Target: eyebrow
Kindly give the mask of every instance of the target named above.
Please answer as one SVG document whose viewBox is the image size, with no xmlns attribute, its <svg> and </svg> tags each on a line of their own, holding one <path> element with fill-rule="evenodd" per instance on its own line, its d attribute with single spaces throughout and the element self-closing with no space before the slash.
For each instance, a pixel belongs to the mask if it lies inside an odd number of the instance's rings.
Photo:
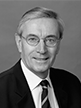
<svg viewBox="0 0 81 108">
<path fill-rule="evenodd" d="M 49 37 L 47 38 L 51 37 L 54 37 L 59 38 L 55 35 L 50 34 L 50 35 L 45 36 L 44 38 Z M 27 37 L 30 36 L 40 37 L 38 35 L 32 34 L 28 34 Z"/>
<path fill-rule="evenodd" d="M 45 37 L 56 37 L 56 35 L 48 35 Z"/>
<path fill-rule="evenodd" d="M 34 34 L 33 34 L 29 34 L 26 36 L 38 36 Z"/>
</svg>

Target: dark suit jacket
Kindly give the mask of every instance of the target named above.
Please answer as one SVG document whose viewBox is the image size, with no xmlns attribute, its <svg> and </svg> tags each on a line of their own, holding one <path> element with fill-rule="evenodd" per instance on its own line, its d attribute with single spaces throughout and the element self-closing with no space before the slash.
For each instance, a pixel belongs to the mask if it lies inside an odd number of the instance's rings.
<svg viewBox="0 0 81 108">
<path fill-rule="evenodd" d="M 1 73 L 0 76 L 0 108 L 35 108 L 34 101 L 33 101 L 31 93 L 28 85 L 23 73 L 20 65 L 20 60 L 17 64 L 10 69 L 6 71 Z M 55 69 L 51 68 L 51 72 L 50 76 L 54 89 L 55 94 L 59 107 L 60 108 L 81 108 L 81 85 L 79 81 L 75 76 L 68 72 L 63 70 L 57 69 Z"/>
</svg>

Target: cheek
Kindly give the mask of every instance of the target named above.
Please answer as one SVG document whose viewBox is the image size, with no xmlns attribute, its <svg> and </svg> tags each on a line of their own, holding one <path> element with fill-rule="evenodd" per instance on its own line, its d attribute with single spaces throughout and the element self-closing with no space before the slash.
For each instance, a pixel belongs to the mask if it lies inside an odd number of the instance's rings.
<svg viewBox="0 0 81 108">
<path fill-rule="evenodd" d="M 48 50 L 49 54 L 49 56 L 53 58 L 54 57 L 56 56 L 57 49 L 56 48 L 52 48 Z"/>
<path fill-rule="evenodd" d="M 57 53 L 57 49 L 55 48 L 51 50 L 50 51 L 50 65 L 54 65 L 52 64 L 56 61 L 55 60 Z"/>
<path fill-rule="evenodd" d="M 34 50 L 34 47 L 32 47 L 26 44 L 22 44 L 22 53 L 24 58 L 25 56 L 25 59 L 30 59 L 33 54 Z"/>
</svg>

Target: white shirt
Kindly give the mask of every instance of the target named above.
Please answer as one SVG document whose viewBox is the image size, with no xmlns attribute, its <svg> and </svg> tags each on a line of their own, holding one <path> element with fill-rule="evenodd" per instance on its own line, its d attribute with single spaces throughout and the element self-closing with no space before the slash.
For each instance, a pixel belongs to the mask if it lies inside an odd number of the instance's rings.
<svg viewBox="0 0 81 108">
<path fill-rule="evenodd" d="M 32 94 L 32 95 L 35 105 L 36 108 L 41 108 L 41 99 L 42 89 L 41 85 L 38 84 L 43 80 L 37 76 L 27 68 L 26 67 L 21 59 L 21 66 L 26 79 Z M 52 108 L 59 108 L 56 98 L 54 93 L 54 89 L 52 85 L 51 81 L 49 77 L 49 74 L 46 79 L 46 81 L 47 79 L 50 84 L 49 88 L 48 89 L 48 97 L 51 107 Z"/>
</svg>

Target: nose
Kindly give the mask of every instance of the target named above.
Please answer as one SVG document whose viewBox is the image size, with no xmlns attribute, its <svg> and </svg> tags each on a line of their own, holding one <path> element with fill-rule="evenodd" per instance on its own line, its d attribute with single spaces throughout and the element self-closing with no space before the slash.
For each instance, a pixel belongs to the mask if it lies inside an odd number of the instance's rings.
<svg viewBox="0 0 81 108">
<path fill-rule="evenodd" d="M 47 48 L 43 40 L 40 40 L 40 42 L 37 47 L 37 53 L 44 54 L 46 54 L 47 50 Z"/>
</svg>

